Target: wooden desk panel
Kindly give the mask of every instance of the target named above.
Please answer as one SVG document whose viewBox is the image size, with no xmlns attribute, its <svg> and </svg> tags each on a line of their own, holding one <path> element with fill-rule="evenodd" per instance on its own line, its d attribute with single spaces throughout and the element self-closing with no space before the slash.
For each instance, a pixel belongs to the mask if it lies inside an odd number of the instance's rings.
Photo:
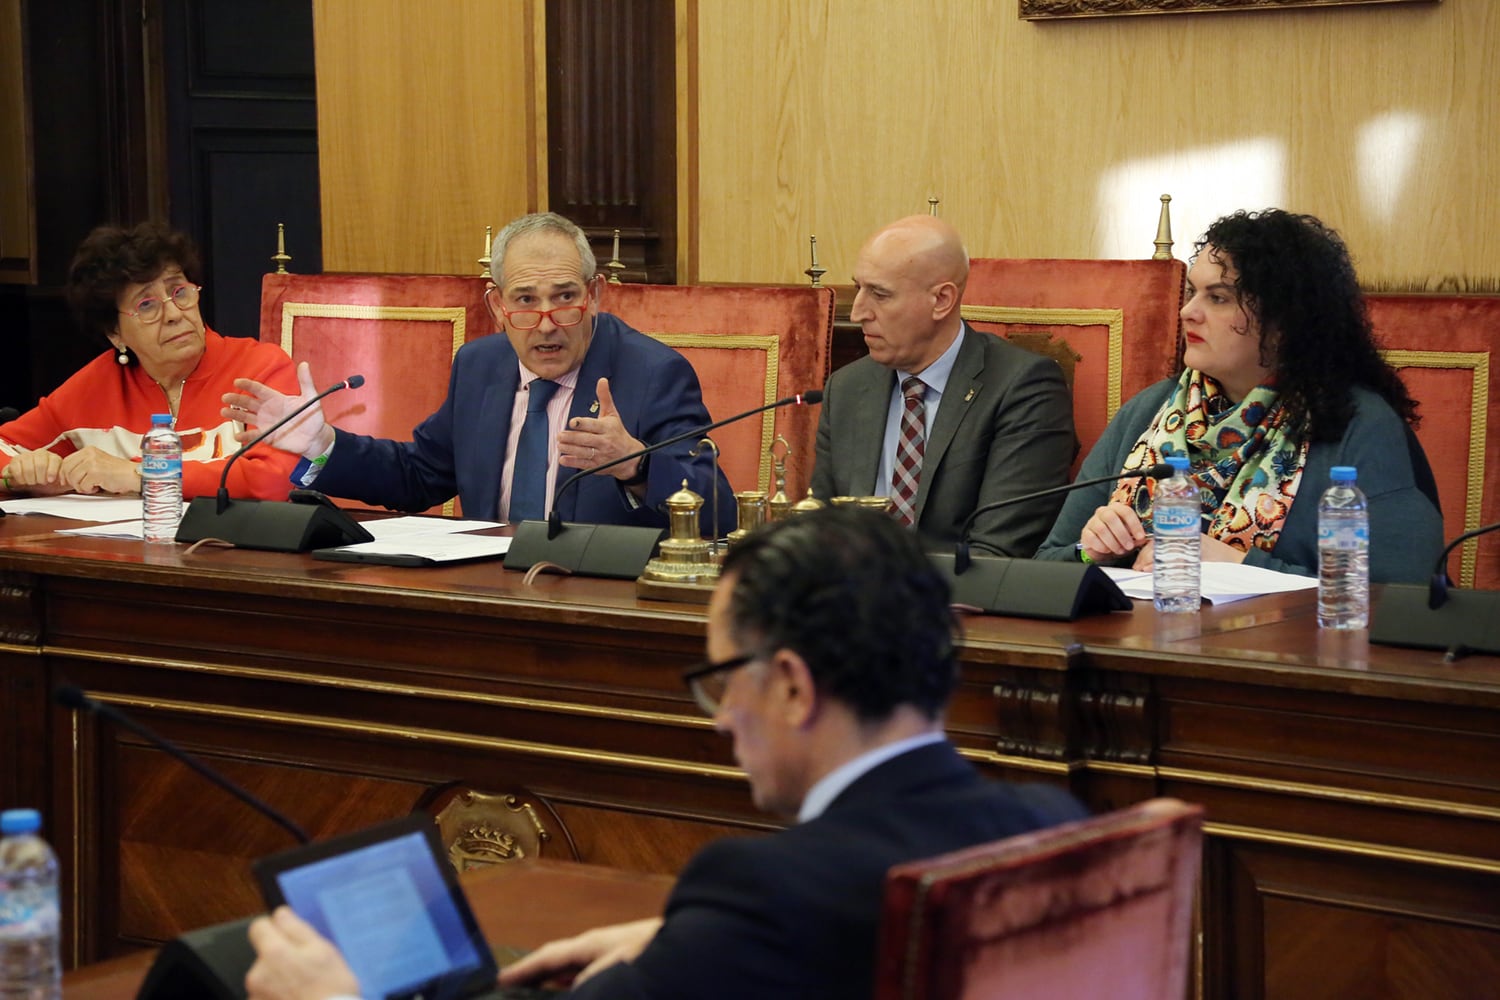
<svg viewBox="0 0 1500 1000">
<path fill-rule="evenodd" d="M 640 871 L 673 872 L 708 838 L 774 828 L 753 810 L 728 748 L 681 687 L 679 670 L 701 656 L 702 608 L 637 600 L 624 582 L 542 577 L 530 588 L 494 563 L 421 571 L 322 563 L 306 557 L 235 551 L 146 551 L 140 543 L 61 538 L 31 518 L 0 521 L 0 663 L 8 719 L 45 718 L 1 739 L 23 766 L 5 779 L 20 801 L 45 801 L 52 835 L 63 850 L 72 960 L 90 961 L 255 910 L 247 860 L 284 845 L 284 836 L 139 740 L 43 703 L 42 692 L 67 677 L 198 753 L 323 837 L 409 811 L 427 790 L 454 779 L 495 791 L 519 786 L 548 799 L 571 832 L 583 859 Z M 1404 997 L 1444 979 L 1408 974 L 1414 940 L 1482 995 L 1500 936 L 1500 658 L 1480 657 L 1445 666 L 1439 654 L 1368 646 L 1363 635 L 1318 632 L 1310 593 L 1262 598 L 1185 617 L 1136 612 L 1064 623 L 974 617 L 965 622 L 963 683 L 950 711 L 949 733 L 967 755 L 995 776 L 1064 783 L 1099 810 L 1166 793 L 1208 805 L 1204 893 L 1203 990 L 1207 997 L 1330 997 L 1323 973 L 1330 956 L 1351 955 L 1390 971 L 1361 981 L 1360 996 Z"/>
</svg>

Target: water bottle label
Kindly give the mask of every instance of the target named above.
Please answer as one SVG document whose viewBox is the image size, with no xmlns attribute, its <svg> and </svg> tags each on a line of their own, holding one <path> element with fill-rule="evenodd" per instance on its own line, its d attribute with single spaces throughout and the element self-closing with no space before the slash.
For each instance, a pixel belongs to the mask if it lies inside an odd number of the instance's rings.
<svg viewBox="0 0 1500 1000">
<path fill-rule="evenodd" d="M 1327 525 L 1320 525 L 1318 535 L 1318 548 L 1327 549 L 1354 551 L 1369 548 L 1369 525 L 1341 524 L 1337 526 Z"/>
<path fill-rule="evenodd" d="M 1156 505 L 1153 510 L 1153 524 L 1155 532 L 1179 534 L 1186 533 L 1198 533 L 1201 515 L 1197 507 L 1180 507 Z"/>
<path fill-rule="evenodd" d="M 59 923 L 59 911 L 57 890 L 55 886 L 31 886 L 22 886 L 0 894 L 0 938 L 18 938 L 56 933 Z"/>
<path fill-rule="evenodd" d="M 142 456 L 142 478 L 149 479 L 180 478 L 182 473 L 182 462 L 180 457 L 172 457 L 147 454 Z"/>
</svg>

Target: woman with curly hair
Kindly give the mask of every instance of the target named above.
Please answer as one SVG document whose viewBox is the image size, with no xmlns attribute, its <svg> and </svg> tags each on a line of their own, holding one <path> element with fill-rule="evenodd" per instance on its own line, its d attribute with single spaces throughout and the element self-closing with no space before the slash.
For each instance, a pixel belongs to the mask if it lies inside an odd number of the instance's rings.
<svg viewBox="0 0 1500 1000">
<path fill-rule="evenodd" d="M 1173 455 L 1186 455 L 1203 497 L 1203 559 L 1246 563 L 1304 575 L 1317 575 L 1317 505 L 1334 465 L 1353 465 L 1369 502 L 1371 527 L 1370 580 L 1378 582 L 1423 580 L 1442 544 L 1440 517 L 1430 467 L 1410 428 L 1416 421 L 1416 403 L 1377 352 L 1349 254 L 1338 234 L 1314 217 L 1272 209 L 1256 213 L 1238 212 L 1216 220 L 1196 244 L 1188 280 L 1178 374 L 1143 391 L 1120 409 L 1082 465 L 1080 478 L 1143 470 Z M 1153 479 L 1134 478 L 1072 493 L 1036 557 L 1150 567 Z"/>
<path fill-rule="evenodd" d="M 222 397 L 239 377 L 255 378 L 288 393 L 298 391 L 292 360 L 278 346 L 247 338 L 221 337 L 207 327 L 200 310 L 199 257 L 189 237 L 155 222 L 132 227 L 100 226 L 86 237 L 71 262 L 67 295 L 84 332 L 107 341 L 109 347 L 21 417 L 0 426 L 0 486 L 9 494 L 49 495 L 68 492 L 131 495 L 140 492 L 140 443 L 154 413 L 169 413 L 183 444 L 183 490 L 186 498 L 215 492 L 226 460 L 239 446 L 235 436 L 244 427 L 221 417 Z M 269 448 L 252 451 L 230 471 L 229 492 L 238 497 L 285 498 L 295 457 Z"/>
</svg>

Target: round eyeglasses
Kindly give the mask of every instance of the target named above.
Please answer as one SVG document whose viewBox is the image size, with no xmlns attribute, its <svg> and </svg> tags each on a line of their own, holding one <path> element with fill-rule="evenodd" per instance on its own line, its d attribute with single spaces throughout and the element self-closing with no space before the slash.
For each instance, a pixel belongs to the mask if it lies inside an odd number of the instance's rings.
<svg viewBox="0 0 1500 1000">
<path fill-rule="evenodd" d="M 160 322 L 164 314 L 165 299 L 154 296 L 144 296 L 136 302 L 136 309 L 132 312 L 123 312 L 119 314 L 135 318 L 145 324 L 154 324 Z M 173 287 L 169 291 L 167 297 L 180 311 L 186 311 L 198 303 L 201 286 L 185 283 Z"/>
</svg>

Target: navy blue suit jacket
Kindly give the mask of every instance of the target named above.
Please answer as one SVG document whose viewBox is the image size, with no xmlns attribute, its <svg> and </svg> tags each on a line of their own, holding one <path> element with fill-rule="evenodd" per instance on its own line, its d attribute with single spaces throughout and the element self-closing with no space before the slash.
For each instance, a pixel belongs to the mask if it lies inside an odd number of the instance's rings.
<svg viewBox="0 0 1500 1000">
<path fill-rule="evenodd" d="M 568 995 L 576 998 L 650 1000 L 711 996 L 719 1000 L 805 997 L 868 1000 L 872 992 L 885 873 L 894 865 L 1084 817 L 1083 807 L 1061 789 L 1038 785 L 1020 786 L 986 781 L 946 741 L 914 749 L 867 772 L 841 793 L 821 816 L 768 837 L 722 839 L 703 848 L 684 869 L 668 901 L 662 929 L 636 961 L 607 969 Z"/>
<path fill-rule="evenodd" d="M 454 358 L 447 397 L 439 410 L 415 428 L 408 443 L 337 431 L 333 453 L 313 484 L 322 492 L 400 510 L 421 511 L 458 495 L 466 517 L 495 518 L 513 401 L 520 384 L 518 358 L 507 337 L 498 333 L 463 345 Z M 684 356 L 602 312 L 595 318 L 592 340 L 580 368 L 569 417 L 592 417 L 598 378 L 608 378 L 612 396 L 626 430 L 646 446 L 710 423 L 696 374 Z M 586 477 L 562 495 L 557 508 L 565 521 L 660 527 L 668 522 L 661 504 L 684 483 L 704 498 L 703 525 L 711 524 L 712 496 L 719 490 L 720 534 L 733 529 L 736 511 L 732 491 L 721 473 L 715 481 L 708 457 L 692 458 L 688 453 L 696 442 L 690 440 L 651 456 L 645 500 L 633 508 L 617 480 L 606 474 Z M 558 487 L 576 470 L 560 468 Z"/>
</svg>

